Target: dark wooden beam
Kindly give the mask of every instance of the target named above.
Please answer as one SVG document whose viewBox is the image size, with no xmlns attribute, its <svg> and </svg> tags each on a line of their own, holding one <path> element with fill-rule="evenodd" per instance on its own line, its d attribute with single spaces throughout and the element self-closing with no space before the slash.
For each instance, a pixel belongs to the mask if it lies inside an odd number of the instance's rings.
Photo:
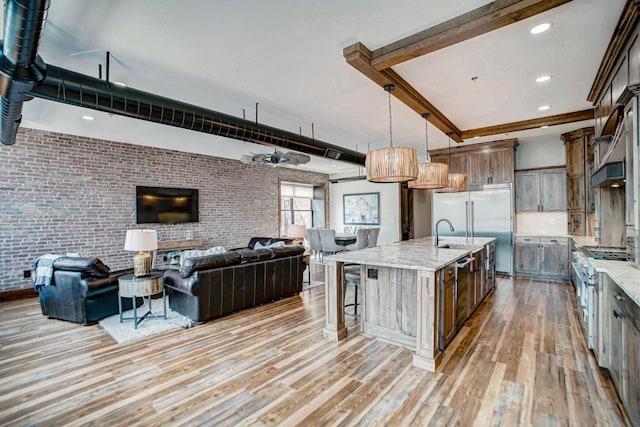
<svg viewBox="0 0 640 427">
<path fill-rule="evenodd" d="M 452 139 L 457 142 L 463 142 L 460 129 L 398 74 L 390 68 L 385 70 L 380 71 L 371 66 L 370 60 L 371 56 L 371 51 L 359 42 L 344 48 L 343 54 L 347 62 L 371 80 L 381 87 L 390 84 L 395 85 L 395 90 L 390 93 L 410 108 L 420 115 L 424 113 L 430 113 L 431 115 L 429 122 L 444 133 L 451 131 L 453 132 Z"/>
<path fill-rule="evenodd" d="M 385 70 L 395 65 L 478 36 L 530 17 L 569 2 L 570 0 L 496 0 L 486 5 L 427 29 L 377 49 L 371 52 L 371 65 L 377 70 Z"/>
<path fill-rule="evenodd" d="M 462 138 L 466 140 L 475 137 L 489 136 L 537 128 L 544 126 L 550 126 L 576 122 L 581 121 L 594 119 L 594 109 L 588 109 L 580 111 L 562 114 L 515 122 L 480 128 L 467 130 L 462 131 Z"/>
</svg>

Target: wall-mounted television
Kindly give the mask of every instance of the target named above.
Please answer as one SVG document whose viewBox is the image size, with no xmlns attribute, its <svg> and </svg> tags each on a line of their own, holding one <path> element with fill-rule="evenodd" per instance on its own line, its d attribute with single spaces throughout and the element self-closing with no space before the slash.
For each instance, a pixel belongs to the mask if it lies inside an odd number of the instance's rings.
<svg viewBox="0 0 640 427">
<path fill-rule="evenodd" d="M 175 188 L 159 187 L 136 186 L 136 220 L 137 224 L 151 223 L 176 223 L 199 222 L 199 214 L 198 189 Z"/>
</svg>

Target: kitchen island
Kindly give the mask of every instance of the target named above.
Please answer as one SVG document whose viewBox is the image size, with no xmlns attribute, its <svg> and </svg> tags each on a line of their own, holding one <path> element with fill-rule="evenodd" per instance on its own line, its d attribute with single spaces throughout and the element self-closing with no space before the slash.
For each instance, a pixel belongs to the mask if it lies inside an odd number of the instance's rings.
<svg viewBox="0 0 640 427">
<path fill-rule="evenodd" d="M 344 319 L 344 264 L 360 264 L 362 302 L 360 332 L 366 335 L 383 339 L 415 350 L 413 365 L 433 372 L 439 363 L 446 344 L 493 286 L 495 274 L 495 238 L 448 237 L 441 239 L 438 247 L 434 246 L 432 237 L 423 238 L 349 252 L 344 252 L 325 257 L 326 322 L 324 332 L 324 337 L 337 341 L 344 339 L 347 335 Z"/>
</svg>

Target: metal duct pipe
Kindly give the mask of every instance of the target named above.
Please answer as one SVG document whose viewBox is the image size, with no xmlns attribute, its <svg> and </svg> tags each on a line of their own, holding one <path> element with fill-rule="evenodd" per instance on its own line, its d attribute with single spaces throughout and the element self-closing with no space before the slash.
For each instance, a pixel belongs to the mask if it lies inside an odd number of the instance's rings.
<svg viewBox="0 0 640 427">
<path fill-rule="evenodd" d="M 0 142 L 7 145 L 14 144 L 17 131 L 21 121 L 22 106 L 24 101 L 30 99 L 25 93 L 34 88 L 43 77 L 46 64 L 36 55 L 42 30 L 49 4 L 49 0 L 10 0 L 5 2 L 4 29 L 4 39 L 2 43 L 2 53 L 0 57 L 0 114 Z"/>
<path fill-rule="evenodd" d="M 267 145 L 281 147 L 308 154 L 364 165 L 365 155 L 361 153 L 297 134 L 211 110 L 130 88 L 123 88 L 95 78 L 51 65 L 47 65 L 45 78 L 28 94 L 35 97 L 124 116 L 220 136 Z"/>
</svg>

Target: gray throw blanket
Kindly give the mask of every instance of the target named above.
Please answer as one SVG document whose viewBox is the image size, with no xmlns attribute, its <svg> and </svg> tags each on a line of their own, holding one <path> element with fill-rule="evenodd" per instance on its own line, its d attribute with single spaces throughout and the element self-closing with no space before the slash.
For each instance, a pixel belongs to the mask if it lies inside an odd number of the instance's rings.
<svg viewBox="0 0 640 427">
<path fill-rule="evenodd" d="M 36 290 L 41 286 L 47 286 L 51 285 L 52 280 L 53 276 L 53 265 L 56 260 L 63 255 L 49 254 L 45 254 L 36 259 L 33 266 L 33 283 Z"/>
</svg>

